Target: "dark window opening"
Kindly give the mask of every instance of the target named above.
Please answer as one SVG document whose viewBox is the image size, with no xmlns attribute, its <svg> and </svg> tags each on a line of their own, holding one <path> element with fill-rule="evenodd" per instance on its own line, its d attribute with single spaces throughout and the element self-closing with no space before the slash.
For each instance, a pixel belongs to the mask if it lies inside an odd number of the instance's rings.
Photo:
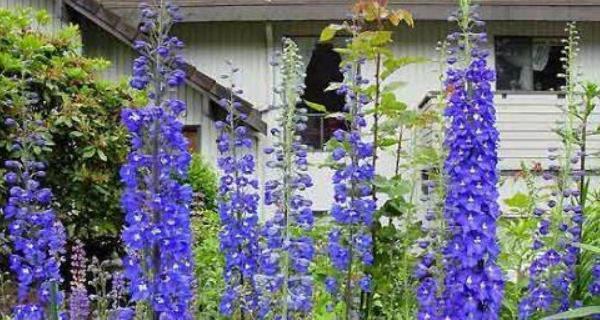
<svg viewBox="0 0 600 320">
<path fill-rule="evenodd" d="M 513 37 L 496 37 L 495 44 L 496 65 L 497 77 L 497 90 L 524 91 L 560 91 L 562 86 L 565 84 L 565 79 L 558 76 L 559 74 L 564 72 L 563 63 L 561 59 L 564 46 L 559 39 L 551 38 Z"/>
<path fill-rule="evenodd" d="M 183 133 L 186 138 L 187 138 L 188 142 L 188 147 L 189 151 L 193 153 L 196 152 L 200 152 L 200 126 L 191 126 L 186 125 L 183 129 Z"/>
<path fill-rule="evenodd" d="M 305 89 L 302 99 L 308 101 L 320 104 L 325 106 L 328 113 L 342 112 L 345 104 L 345 97 L 336 93 L 336 91 L 324 91 L 331 83 L 342 82 L 344 78 L 343 74 L 339 70 L 341 59 L 339 53 L 335 52 L 333 44 L 329 43 L 317 43 L 312 52 L 311 57 L 306 70 Z M 339 129 L 345 129 L 346 125 L 345 121 L 334 118 L 325 117 L 324 113 L 313 110 L 307 107 L 303 101 L 298 106 L 308 109 L 308 116 L 307 127 L 301 134 L 303 143 L 316 150 L 322 149 L 324 145 L 332 136 L 335 131 Z"/>
</svg>

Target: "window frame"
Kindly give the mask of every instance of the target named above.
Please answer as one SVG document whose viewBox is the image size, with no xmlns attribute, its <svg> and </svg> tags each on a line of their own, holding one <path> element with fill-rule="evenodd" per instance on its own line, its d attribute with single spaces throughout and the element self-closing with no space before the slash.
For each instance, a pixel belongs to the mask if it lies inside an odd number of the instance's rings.
<svg viewBox="0 0 600 320">
<path fill-rule="evenodd" d="M 316 148 L 311 145 L 307 144 L 309 153 L 322 153 L 326 152 L 325 148 L 327 143 L 325 140 L 325 119 L 327 115 L 326 113 L 313 112 L 309 109 L 307 113 L 307 117 L 317 117 L 319 122 L 319 143 L 320 147 Z M 296 34 L 292 33 L 287 33 L 282 36 L 282 38 L 289 38 L 298 43 L 297 39 L 314 39 L 310 52 L 314 49 L 315 45 L 319 40 L 321 34 L 311 33 L 300 33 Z M 304 64 L 304 72 L 308 66 L 310 62 L 311 57 L 302 56 Z M 340 34 L 342 35 L 338 35 L 333 39 L 349 39 L 352 37 L 349 35 Z M 277 47 L 283 50 L 283 41 L 280 40 Z M 336 47 L 337 41 L 334 41 L 334 48 Z"/>
<path fill-rule="evenodd" d="M 493 55 L 494 70 L 498 70 L 498 60 L 497 43 L 498 39 L 503 38 L 521 38 L 530 39 L 532 45 L 535 39 L 541 39 L 556 40 L 556 42 L 562 44 L 562 40 L 566 37 L 563 35 L 537 35 L 517 34 L 519 35 L 511 34 L 495 34 L 490 38 L 492 39 L 491 44 Z M 509 94 L 524 94 L 537 95 L 554 94 L 561 96 L 565 92 L 561 90 L 535 90 L 535 88 L 532 90 L 520 90 L 502 89 L 498 89 L 498 78 L 497 78 L 494 84 L 497 93 L 504 95 Z M 498 73 L 497 72 L 496 77 L 498 77 Z"/>
</svg>

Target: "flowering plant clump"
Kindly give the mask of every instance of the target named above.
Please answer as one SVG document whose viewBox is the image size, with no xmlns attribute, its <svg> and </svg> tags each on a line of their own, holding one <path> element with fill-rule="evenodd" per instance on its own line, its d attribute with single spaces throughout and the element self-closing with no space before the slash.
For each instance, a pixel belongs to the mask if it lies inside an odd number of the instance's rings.
<svg viewBox="0 0 600 320">
<path fill-rule="evenodd" d="M 426 236 L 418 241 L 419 248 L 423 250 L 419 262 L 414 269 L 414 276 L 418 281 L 415 291 L 418 304 L 417 318 L 422 319 L 434 319 L 439 316 L 438 309 L 443 307 L 440 300 L 441 290 L 441 284 L 443 280 L 443 260 L 442 249 L 447 235 L 445 221 L 443 216 L 444 208 L 445 190 L 443 169 L 444 165 L 444 157 L 439 157 L 438 162 L 428 163 L 427 174 L 427 179 L 423 181 L 423 187 L 424 193 L 420 199 L 423 203 L 423 215 L 425 222 L 423 226 Z M 448 43 L 441 40 L 435 50 L 439 52 L 439 77 L 441 90 L 436 98 L 436 108 L 434 112 L 441 117 L 446 105 L 445 77 L 444 73 L 447 63 Z M 444 139 L 443 120 L 441 119 L 431 125 L 432 137 L 426 141 L 431 147 L 443 150 Z"/>
<path fill-rule="evenodd" d="M 443 300 L 442 314 L 428 315 L 433 318 L 439 316 L 454 319 L 497 319 L 503 294 L 503 274 L 495 262 L 499 251 L 496 235 L 496 224 L 499 214 L 496 165 L 497 161 L 498 132 L 494 125 L 496 119 L 491 82 L 495 80 L 495 73 L 487 65 L 486 59 L 490 52 L 483 48 L 487 40 L 486 34 L 477 30 L 484 25 L 468 0 L 461 0 L 459 11 L 449 19 L 458 22 L 460 30 L 448 36 L 450 55 L 447 60 L 449 67 L 446 75 L 447 101 L 446 116 L 448 121 L 445 142 L 448 153 L 445 164 L 446 185 L 445 216 L 449 230 L 449 237 L 444 252 L 445 274 Z"/>
<path fill-rule="evenodd" d="M 242 105 L 235 95 L 244 93 L 235 85 L 233 77 L 240 71 L 229 63 L 230 73 L 221 77 L 230 80 L 230 98 L 219 101 L 220 106 L 227 110 L 227 115 L 224 121 L 217 121 L 217 127 L 220 131 L 217 141 L 219 155 L 218 166 L 220 170 L 220 177 L 218 195 L 218 210 L 222 226 L 220 234 L 220 246 L 225 258 L 224 278 L 226 287 L 220 303 L 220 312 L 224 315 L 230 317 L 238 316 L 243 319 L 246 315 L 257 316 L 259 307 L 258 289 L 255 280 L 258 270 L 258 260 L 260 256 L 259 239 L 260 233 L 258 215 L 259 197 L 257 193 L 260 184 L 254 175 L 256 165 L 254 157 L 251 153 L 254 144 L 248 128 L 240 123 L 248 116 L 242 111 Z"/>
<path fill-rule="evenodd" d="M 576 170 L 575 166 L 581 161 L 583 154 L 579 151 L 575 151 L 576 131 L 574 120 L 579 99 L 575 88 L 577 84 L 577 71 L 575 65 L 578 48 L 578 32 L 574 23 L 569 23 L 566 30 L 569 36 L 566 41 L 564 62 L 566 84 L 565 88 L 566 94 L 565 123 L 558 131 L 562 139 L 562 148 L 552 147 L 548 149 L 549 153 L 550 170 L 544 173 L 544 179 L 552 182 L 550 194 L 546 198 L 547 202 L 543 205 L 538 206 L 533 213 L 539 221 L 537 230 L 534 236 L 533 248 L 536 255 L 529 268 L 529 277 L 528 294 L 520 301 L 519 314 L 520 319 L 528 319 L 535 314 L 552 313 L 566 311 L 572 306 L 570 300 L 571 285 L 576 276 L 575 271 L 579 253 L 578 245 L 581 241 L 582 226 L 584 218 L 583 208 L 580 202 L 581 191 L 579 187 L 585 173 L 581 170 Z"/>
<path fill-rule="evenodd" d="M 313 226 L 312 202 L 300 193 L 313 185 L 311 177 L 306 173 L 308 168 L 307 157 L 307 146 L 303 145 L 298 132 L 305 128 L 307 110 L 295 107 L 299 103 L 303 84 L 303 64 L 298 52 L 298 47 L 292 40 L 285 38 L 280 71 L 281 77 L 281 86 L 275 90 L 280 98 L 279 104 L 273 106 L 272 109 L 278 111 L 278 127 L 271 130 L 274 142 L 273 147 L 265 148 L 265 152 L 273 158 L 267 162 L 267 166 L 276 172 L 276 176 L 265 184 L 265 203 L 275 208 L 274 216 L 266 222 L 262 232 L 265 240 L 261 255 L 261 280 L 266 284 L 260 297 L 268 300 L 263 306 L 271 306 L 270 310 L 261 310 L 264 314 L 270 312 L 275 315 L 281 315 L 284 319 L 293 318 L 295 313 L 308 314 L 312 309 L 312 278 L 309 272 L 309 267 L 314 255 L 313 240 L 307 234 Z"/>
<path fill-rule="evenodd" d="M 183 59 L 180 52 L 184 45 L 179 39 L 168 35 L 171 26 L 181 18 L 177 7 L 169 3 L 163 6 L 142 5 L 141 24 L 140 31 L 146 35 L 146 40 L 135 41 L 135 47 L 141 55 L 134 63 L 131 86 L 140 90 L 148 90 L 148 105 L 140 109 L 123 109 L 122 121 L 131 134 L 131 151 L 127 158 L 127 162 L 121 169 L 121 178 L 125 186 L 122 198 L 122 205 L 126 214 L 126 224 L 122 237 L 126 247 L 126 256 L 124 260 L 125 276 L 130 283 L 130 294 L 146 317 L 175 318 L 190 318 L 189 310 L 192 297 L 193 270 L 191 244 L 190 217 L 191 187 L 180 183 L 186 177 L 191 157 L 187 148 L 188 144 L 182 132 L 182 124 L 178 118 L 186 108 L 182 101 L 167 96 L 184 82 Z"/>
<path fill-rule="evenodd" d="M 334 190 L 334 202 L 331 208 L 331 215 L 335 223 L 328 236 L 327 251 L 332 264 L 337 272 L 326 279 L 325 283 L 327 291 L 344 306 L 346 319 L 358 316 L 360 292 L 371 292 L 371 277 L 365 272 L 365 268 L 373 264 L 372 239 L 370 231 L 376 206 L 372 195 L 373 189 L 374 170 L 372 165 L 373 143 L 365 141 L 362 136 L 367 124 L 363 107 L 372 102 L 364 87 L 370 82 L 359 73 L 366 60 L 358 55 L 353 55 L 345 60 L 345 64 L 341 70 L 344 75 L 344 82 L 337 85 L 337 93 L 346 97 L 344 112 L 337 116 L 347 121 L 347 130 L 337 129 L 327 146 L 332 150 L 331 157 L 334 173 L 332 178 Z M 358 32 L 358 27 L 354 27 L 352 32 Z"/>
<path fill-rule="evenodd" d="M 72 248 L 71 261 L 71 273 L 72 277 L 71 284 L 71 290 L 68 302 L 68 312 L 70 320 L 83 320 L 87 319 L 90 313 L 90 302 L 86 285 L 86 281 L 87 259 L 83 244 L 81 241 L 77 240 Z"/>
<path fill-rule="evenodd" d="M 13 320 L 38 320 L 47 319 L 58 320 L 60 316 L 59 308 L 63 300 L 63 294 L 58 288 L 63 280 L 60 274 L 61 255 L 64 251 L 66 238 L 64 228 L 58 220 L 52 207 L 53 195 L 51 189 L 42 187 L 42 180 L 46 175 L 46 165 L 37 159 L 35 150 L 47 144 L 44 123 L 40 120 L 36 120 L 23 116 L 21 124 L 9 117 L 4 120 L 5 125 L 12 128 L 11 136 L 13 140 L 11 147 L 15 160 L 6 160 L 4 164 L 7 172 L 3 177 L 9 188 L 9 196 L 3 211 L 4 217 L 8 223 L 8 235 L 12 248 L 9 258 L 10 268 L 16 276 L 18 283 L 17 293 L 18 297 L 18 304 L 13 311 Z M 37 99 L 33 93 L 26 100 Z"/>
</svg>

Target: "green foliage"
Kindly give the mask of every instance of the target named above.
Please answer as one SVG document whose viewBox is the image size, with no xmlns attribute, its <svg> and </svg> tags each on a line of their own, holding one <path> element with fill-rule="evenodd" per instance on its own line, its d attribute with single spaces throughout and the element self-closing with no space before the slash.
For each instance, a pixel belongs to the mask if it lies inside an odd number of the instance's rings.
<svg viewBox="0 0 600 320">
<path fill-rule="evenodd" d="M 195 313 L 197 319 L 222 319 L 219 313 L 219 307 L 220 297 L 225 284 L 223 280 L 224 262 L 224 258 L 220 250 L 218 233 L 220 228 L 219 216 L 215 211 L 205 210 L 196 213 L 192 220 L 192 227 L 195 239 L 194 251 L 196 272 L 197 289 Z"/>
<path fill-rule="evenodd" d="M 47 128 L 46 134 L 49 142 L 33 151 L 49 164 L 47 183 L 55 193 L 56 209 L 71 238 L 76 237 L 84 240 L 94 248 L 104 247 L 107 251 L 114 250 L 121 224 L 119 168 L 127 153 L 128 143 L 126 132 L 120 125 L 120 109 L 137 104 L 126 85 L 113 85 L 98 79 L 97 73 L 108 65 L 106 61 L 83 57 L 80 53 L 80 36 L 77 27 L 69 26 L 51 34 L 37 30 L 32 26 L 35 19 L 39 24 L 48 20 L 45 13 L 34 13 L 29 10 L 11 11 L 0 9 L 0 114 L 20 120 L 20 115 L 26 112 L 35 112 L 37 118 L 43 119 Z M 10 150 L 10 141 L 6 140 L 8 129 L 0 123 L 0 158 L 8 158 Z M 5 195 L 4 186 L 0 185 L 0 192 Z M 1 205 L 4 199 L 0 198 Z"/>
<path fill-rule="evenodd" d="M 189 183 L 198 196 L 195 202 L 201 202 L 196 204 L 207 210 L 216 210 L 217 184 L 217 175 L 213 167 L 204 160 L 200 154 L 193 154 L 188 176 Z"/>
<path fill-rule="evenodd" d="M 333 320 L 337 320 L 336 314 L 343 314 L 343 304 L 338 301 L 334 301 L 331 295 L 325 289 L 325 279 L 333 274 L 336 270 L 331 264 L 327 256 L 327 247 L 328 241 L 327 234 L 331 227 L 327 218 L 322 218 L 316 217 L 315 221 L 315 225 L 310 235 L 314 241 L 316 254 L 310 270 L 314 280 L 314 319 Z"/>
<path fill-rule="evenodd" d="M 541 320 L 551 320 L 572 319 L 581 318 L 589 316 L 596 315 L 600 314 L 600 306 L 591 306 L 585 307 L 575 309 L 544 318 Z"/>
<path fill-rule="evenodd" d="M 591 270 L 600 257 L 598 250 L 600 247 L 600 189 L 593 194 L 588 194 L 588 205 L 585 206 L 585 219 L 582 228 L 582 241 L 580 245 L 582 250 L 578 262 L 576 272 L 577 276 L 573 286 L 572 299 L 584 301 L 584 305 L 600 305 L 600 297 L 592 297 L 588 289 L 590 285 L 594 280 Z"/>
<path fill-rule="evenodd" d="M 500 220 L 498 232 L 499 241 L 501 245 L 501 252 L 498 259 L 499 265 L 507 275 L 503 304 L 501 311 L 501 319 L 509 320 L 518 318 L 518 308 L 519 302 L 522 298 L 527 286 L 529 280 L 528 268 L 533 258 L 534 254 L 532 248 L 532 239 L 531 235 L 537 226 L 537 221 L 529 217 L 519 217 L 517 218 L 504 218 Z"/>
</svg>

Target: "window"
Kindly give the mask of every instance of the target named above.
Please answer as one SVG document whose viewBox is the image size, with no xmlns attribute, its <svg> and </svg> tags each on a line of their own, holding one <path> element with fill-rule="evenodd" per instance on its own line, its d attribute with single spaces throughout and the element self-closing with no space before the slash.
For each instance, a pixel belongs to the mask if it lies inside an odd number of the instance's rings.
<svg viewBox="0 0 600 320">
<path fill-rule="evenodd" d="M 188 147 L 189 151 L 193 153 L 194 152 L 199 152 L 200 150 L 200 126 L 185 125 L 183 129 L 183 133 L 184 135 L 187 139 L 189 144 Z"/>
<path fill-rule="evenodd" d="M 560 91 L 565 82 L 564 78 L 557 77 L 563 71 L 563 64 L 561 61 L 562 51 L 564 47 L 560 40 L 556 38 L 512 37 L 496 37 L 495 44 L 497 79 L 497 90 L 526 91 Z"/>
<path fill-rule="evenodd" d="M 342 112 L 345 104 L 345 97 L 337 94 L 335 91 L 324 91 L 333 82 L 339 82 L 343 81 L 343 75 L 339 69 L 341 59 L 340 54 L 334 51 L 334 44 L 318 42 L 316 38 L 312 37 L 295 39 L 304 55 L 304 60 L 309 62 L 306 67 L 305 89 L 302 99 L 308 101 L 320 104 L 325 106 L 328 113 Z M 344 129 L 346 126 L 345 121 L 333 118 L 326 118 L 323 113 L 312 110 L 306 106 L 304 102 L 300 102 L 297 107 L 303 107 L 308 109 L 308 116 L 307 127 L 301 134 L 303 143 L 315 150 L 321 150 L 326 143 L 337 129 Z"/>
</svg>

